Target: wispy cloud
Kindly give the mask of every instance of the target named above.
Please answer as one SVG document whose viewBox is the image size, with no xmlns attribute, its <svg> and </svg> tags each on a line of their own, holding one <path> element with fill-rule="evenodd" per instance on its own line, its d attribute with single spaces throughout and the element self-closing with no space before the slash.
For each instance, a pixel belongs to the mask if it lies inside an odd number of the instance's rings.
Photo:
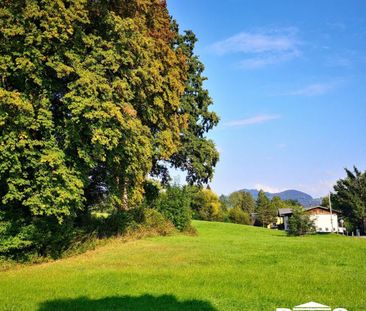
<svg viewBox="0 0 366 311">
<path fill-rule="evenodd" d="M 347 25 L 343 22 L 329 22 L 325 24 L 327 25 L 326 26 L 330 29 L 334 31 L 334 30 L 339 31 L 345 31 L 347 29 Z"/>
<path fill-rule="evenodd" d="M 290 92 L 284 95 L 297 96 L 317 96 L 326 94 L 336 88 L 336 86 L 340 83 L 336 82 L 328 82 L 324 83 L 317 83 L 311 84 L 299 89 Z"/>
<path fill-rule="evenodd" d="M 256 57 L 251 58 L 247 58 L 240 62 L 240 67 L 244 68 L 245 69 L 259 69 L 267 66 L 289 61 L 298 57 L 301 54 L 297 51 L 293 51 L 293 52 L 277 54 L 275 55 L 263 55 Z"/>
<path fill-rule="evenodd" d="M 353 61 L 351 57 L 347 57 L 336 55 L 332 55 L 334 56 L 329 56 L 326 61 L 326 65 L 332 67 L 336 67 L 351 68 L 353 64 Z"/>
<path fill-rule="evenodd" d="M 364 67 L 366 63 L 366 57 L 364 51 L 360 50 L 350 49 L 345 49 L 347 50 L 340 51 L 326 56 L 325 61 L 325 65 L 332 67 L 340 67 L 344 69 L 352 69 Z"/>
<path fill-rule="evenodd" d="M 229 127 L 235 127 L 246 126 L 251 125 L 264 123 L 269 121 L 281 118 L 281 116 L 279 115 L 259 115 L 257 116 L 251 117 L 238 120 L 234 120 L 226 123 L 225 125 Z"/>
<path fill-rule="evenodd" d="M 297 40 L 295 40 L 293 34 L 278 34 L 277 31 L 272 31 L 269 33 L 260 33 L 242 32 L 227 39 L 214 44 L 214 48 L 218 54 L 223 54 L 240 52 L 249 53 L 254 53 L 273 52 L 286 51 L 293 50 L 297 44 Z"/>
<path fill-rule="evenodd" d="M 323 197 L 329 193 L 329 191 L 332 191 L 337 179 L 335 178 L 333 179 L 326 180 L 322 179 L 313 181 L 311 184 L 299 184 L 294 187 L 302 190 L 300 191 L 303 191 L 310 194 L 315 198 Z"/>
<path fill-rule="evenodd" d="M 301 54 L 299 48 L 300 42 L 296 35 L 296 29 L 292 28 L 286 29 L 272 29 L 263 31 L 249 32 L 242 32 L 219 42 L 215 43 L 212 47 L 215 52 L 220 55 L 239 53 L 245 57 L 240 63 L 240 67 L 250 69 L 255 69 L 264 67 L 270 65 L 285 62 L 300 56 Z"/>
<path fill-rule="evenodd" d="M 287 148 L 287 144 L 283 143 L 279 143 L 278 145 L 277 143 L 277 148 L 282 149 L 283 149 Z"/>
</svg>

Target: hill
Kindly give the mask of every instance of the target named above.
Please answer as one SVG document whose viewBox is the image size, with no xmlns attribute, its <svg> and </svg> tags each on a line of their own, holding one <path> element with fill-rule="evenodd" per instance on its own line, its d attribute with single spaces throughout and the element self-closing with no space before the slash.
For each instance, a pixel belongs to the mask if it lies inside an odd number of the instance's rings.
<svg viewBox="0 0 366 311">
<path fill-rule="evenodd" d="M 117 239 L 111 241 L 107 244 L 85 254 L 44 264 L 29 266 L 19 266 L 7 271 L 0 272 L 0 310 L 23 310 L 52 311 L 56 310 L 101 311 L 105 310 L 146 311 L 154 310 L 175 311 L 198 311 L 275 310 L 280 307 L 292 307 L 312 300 L 335 308 L 341 306 L 349 310 L 366 310 L 365 292 L 366 270 L 364 259 L 366 252 L 366 240 L 332 235 L 315 235 L 298 238 L 294 237 L 286 237 L 284 232 L 234 224 L 201 222 L 196 221 L 192 224 L 198 229 L 198 236 L 179 235 L 151 238 L 125 243 Z"/>
<path fill-rule="evenodd" d="M 321 199 L 319 198 L 314 198 L 308 194 L 305 193 L 297 190 L 287 190 L 281 192 L 275 193 L 265 192 L 266 196 L 270 199 L 271 199 L 276 196 L 280 197 L 283 200 L 294 200 L 299 202 L 302 206 L 307 207 L 319 205 L 321 203 Z M 252 195 L 254 199 L 257 199 L 259 191 L 254 189 L 244 189 L 240 191 L 243 191 L 248 192 Z"/>
</svg>

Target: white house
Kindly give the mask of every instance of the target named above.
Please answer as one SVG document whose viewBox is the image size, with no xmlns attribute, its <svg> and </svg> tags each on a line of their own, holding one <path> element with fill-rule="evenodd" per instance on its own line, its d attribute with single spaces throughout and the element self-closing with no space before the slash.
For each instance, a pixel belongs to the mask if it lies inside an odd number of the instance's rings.
<svg viewBox="0 0 366 311">
<path fill-rule="evenodd" d="M 314 221 L 314 224 L 317 232 L 324 232 L 322 233 L 331 232 L 343 232 L 344 228 L 340 226 L 338 217 L 340 214 L 340 212 L 333 210 L 331 214 L 330 208 L 319 206 L 304 208 L 306 213 L 310 215 L 310 219 Z M 292 208 L 283 208 L 278 210 L 278 216 L 283 219 L 284 230 L 288 230 L 289 226 L 289 219 L 292 215 Z"/>
</svg>

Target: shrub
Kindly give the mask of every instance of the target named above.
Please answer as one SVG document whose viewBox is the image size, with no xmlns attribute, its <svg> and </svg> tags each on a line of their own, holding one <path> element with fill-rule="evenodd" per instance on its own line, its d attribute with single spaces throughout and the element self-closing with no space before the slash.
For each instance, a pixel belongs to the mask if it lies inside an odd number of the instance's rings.
<svg viewBox="0 0 366 311">
<path fill-rule="evenodd" d="M 144 211 L 144 218 L 143 227 L 149 230 L 153 230 L 155 232 L 160 235 L 167 235 L 173 232 L 175 228 L 173 224 L 162 215 L 159 211 L 152 209 L 147 209 L 145 210 Z"/>
<path fill-rule="evenodd" d="M 116 210 L 109 214 L 108 217 L 96 214 L 93 215 L 90 221 L 90 229 L 87 231 L 95 231 L 100 238 L 110 237 L 115 235 L 119 235 L 123 234 L 126 230 L 128 225 L 132 220 L 133 218 L 130 213 L 123 211 L 118 211 Z"/>
<path fill-rule="evenodd" d="M 34 230 L 35 229 L 33 225 L 25 225 L 22 223 L 18 222 L 0 221 L 0 256 L 6 257 L 18 260 L 26 259 L 31 251 L 32 251 L 33 245 L 32 239 Z M 22 258 L 18 257 L 21 255 Z"/>
<path fill-rule="evenodd" d="M 190 225 L 192 217 L 190 207 L 190 201 L 189 196 L 186 191 L 178 186 L 170 186 L 166 191 L 160 194 L 156 202 L 156 209 L 165 217 L 173 223 L 178 230 L 183 231 L 187 229 Z"/>
<path fill-rule="evenodd" d="M 156 200 L 158 199 L 160 191 L 161 191 L 161 187 L 160 183 L 154 180 L 146 180 L 144 184 L 144 203 L 148 206 L 149 206 L 153 205 Z"/>
<path fill-rule="evenodd" d="M 241 208 L 236 207 L 229 210 L 229 220 L 234 223 L 248 225 L 252 224 L 251 223 L 249 214 L 243 211 Z"/>
<path fill-rule="evenodd" d="M 109 213 L 104 213 L 96 212 L 92 213 L 91 218 L 88 222 L 87 228 L 85 228 L 87 232 L 93 232 L 97 233 L 97 236 L 101 238 L 109 237 L 117 235 L 117 236 L 125 234 L 129 230 L 134 227 L 138 229 L 138 226 L 144 222 L 145 218 L 144 212 L 144 208 L 141 206 L 126 211 L 122 210 L 116 210 L 116 209 Z"/>
<path fill-rule="evenodd" d="M 311 232 L 314 232 L 315 228 L 314 226 L 314 222 L 311 220 L 309 215 L 305 213 L 304 209 L 299 206 L 295 206 L 291 209 L 293 210 L 293 214 L 292 215 L 289 219 L 289 226 L 288 235 L 297 236 L 304 235 Z"/>
<path fill-rule="evenodd" d="M 34 231 L 33 240 L 34 245 L 38 251 L 38 255 L 45 257 L 49 256 L 55 259 L 60 257 L 65 250 L 69 248 L 72 243 L 72 240 L 75 238 L 76 232 L 73 221 L 70 219 L 65 219 L 61 224 L 53 216 L 48 219 L 42 218 L 35 221 L 35 226 L 36 230 Z"/>
<path fill-rule="evenodd" d="M 67 219 L 66 219 L 60 224 L 55 217 L 50 217 L 34 218 L 33 223 L 30 224 L 25 221 L 0 221 L 0 256 L 19 261 L 26 261 L 38 256 L 57 258 L 69 247 L 71 242 L 74 237 L 73 222 Z"/>
</svg>

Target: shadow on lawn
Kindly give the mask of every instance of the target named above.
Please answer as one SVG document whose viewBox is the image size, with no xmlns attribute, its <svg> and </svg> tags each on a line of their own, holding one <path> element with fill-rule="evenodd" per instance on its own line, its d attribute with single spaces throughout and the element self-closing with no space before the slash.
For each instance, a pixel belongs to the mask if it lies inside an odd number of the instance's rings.
<svg viewBox="0 0 366 311">
<path fill-rule="evenodd" d="M 196 300 L 178 301 L 173 295 L 165 295 L 156 297 L 149 295 L 145 295 L 141 296 L 135 297 L 130 296 L 110 297 L 94 300 L 84 297 L 73 299 L 65 299 L 46 301 L 41 304 L 38 310 L 41 311 L 58 311 L 64 310 L 87 311 L 99 310 L 124 311 L 158 311 L 156 310 L 172 311 L 176 310 L 183 311 L 185 310 L 190 311 L 217 311 L 209 302 Z"/>
</svg>

